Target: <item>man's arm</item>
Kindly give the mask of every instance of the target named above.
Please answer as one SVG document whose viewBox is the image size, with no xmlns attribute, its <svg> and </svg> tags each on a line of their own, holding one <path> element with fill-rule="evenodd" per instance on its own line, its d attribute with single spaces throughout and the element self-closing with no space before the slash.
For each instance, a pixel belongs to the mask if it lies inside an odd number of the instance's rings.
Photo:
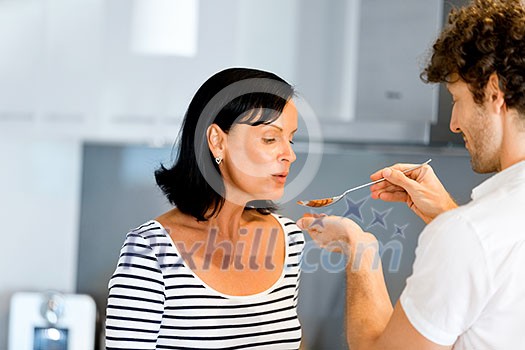
<svg viewBox="0 0 525 350">
<path fill-rule="evenodd" d="M 387 326 L 378 339 L 368 347 L 359 348 L 357 345 L 356 349 L 368 349 L 395 350 L 399 349 L 410 350 L 444 350 L 451 349 L 453 346 L 445 346 L 434 343 L 423 336 L 413 327 L 406 315 L 400 303 L 398 302 L 395 307 L 392 315 Z"/>
<path fill-rule="evenodd" d="M 347 317 L 346 321 L 347 337 L 349 348 L 353 350 L 439 350 L 451 349 L 451 346 L 442 346 L 434 343 L 427 339 L 414 328 L 408 319 L 399 301 L 393 310 L 388 294 L 377 250 L 370 244 L 366 251 L 359 258 L 359 254 L 353 255 L 355 259 L 349 259 L 351 263 L 347 268 Z M 361 259 L 361 266 L 356 270 L 356 264 L 360 262 L 356 260 Z"/>
<path fill-rule="evenodd" d="M 314 217 L 305 217 L 296 222 L 300 227 L 308 231 L 312 237 L 322 246 L 331 250 L 342 250 L 348 255 L 347 276 L 347 317 L 346 322 L 347 338 L 350 349 L 355 350 L 438 350 L 451 349 L 451 346 L 443 346 L 433 343 L 417 332 L 408 320 L 399 302 L 393 310 L 388 294 L 380 261 L 377 241 L 373 235 L 362 231 L 358 225 L 349 219 L 326 215 L 323 219 L 323 225 L 313 225 Z"/>
</svg>

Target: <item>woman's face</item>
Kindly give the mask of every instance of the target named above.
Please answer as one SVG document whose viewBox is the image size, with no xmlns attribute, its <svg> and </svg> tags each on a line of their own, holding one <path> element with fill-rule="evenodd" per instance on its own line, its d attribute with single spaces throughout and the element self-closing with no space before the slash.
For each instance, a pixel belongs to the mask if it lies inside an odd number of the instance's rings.
<svg viewBox="0 0 525 350">
<path fill-rule="evenodd" d="M 295 105 L 289 101 L 278 118 L 270 124 L 254 126 L 243 124 L 235 124 L 226 136 L 226 145 L 223 163 L 220 166 L 225 183 L 227 200 L 240 204 L 253 200 L 277 200 L 283 195 L 285 182 L 291 165 L 295 160 L 296 156 L 292 148 L 292 140 L 297 127 L 297 111 Z"/>
</svg>

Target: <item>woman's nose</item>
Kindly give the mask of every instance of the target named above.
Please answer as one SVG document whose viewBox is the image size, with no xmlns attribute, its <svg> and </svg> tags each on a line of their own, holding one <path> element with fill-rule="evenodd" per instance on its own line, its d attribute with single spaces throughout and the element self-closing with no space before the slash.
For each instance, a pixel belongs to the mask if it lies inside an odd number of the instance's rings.
<svg viewBox="0 0 525 350">
<path fill-rule="evenodd" d="M 288 162 L 292 163 L 296 160 L 296 156 L 295 152 L 294 152 L 291 144 L 287 142 L 286 145 L 285 145 L 280 157 L 280 160 L 288 161 Z"/>
</svg>

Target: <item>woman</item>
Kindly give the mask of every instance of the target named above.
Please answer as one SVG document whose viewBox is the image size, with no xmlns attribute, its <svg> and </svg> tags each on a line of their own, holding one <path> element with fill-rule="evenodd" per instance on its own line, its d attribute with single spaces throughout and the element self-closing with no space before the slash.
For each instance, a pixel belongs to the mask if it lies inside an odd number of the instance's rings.
<svg viewBox="0 0 525 350">
<path fill-rule="evenodd" d="M 293 136 L 297 128 L 297 112 L 291 100 L 295 91 L 289 84 L 274 74 L 253 69 L 231 68 L 220 72 L 208 79 L 195 94 L 186 113 L 179 141 L 177 160 L 172 168 L 161 167 L 155 174 L 157 182 L 174 208 L 128 233 L 116 270 L 109 284 L 106 327 L 106 348 L 111 349 L 295 349 L 300 347 L 301 331 L 296 312 L 300 257 L 304 243 L 302 233 L 292 220 L 273 214 L 274 208 L 272 201 L 281 197 L 290 166 L 296 158 L 291 146 Z"/>
</svg>

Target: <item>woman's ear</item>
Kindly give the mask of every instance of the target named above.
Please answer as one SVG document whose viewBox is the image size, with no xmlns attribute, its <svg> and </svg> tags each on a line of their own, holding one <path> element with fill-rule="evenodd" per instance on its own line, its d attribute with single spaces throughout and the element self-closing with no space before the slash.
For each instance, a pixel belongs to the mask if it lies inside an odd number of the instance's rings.
<svg viewBox="0 0 525 350">
<path fill-rule="evenodd" d="M 208 127 L 207 132 L 207 139 L 208 145 L 214 157 L 218 157 L 222 158 L 224 156 L 224 152 L 226 144 L 226 134 L 217 124 L 213 124 Z"/>
</svg>

